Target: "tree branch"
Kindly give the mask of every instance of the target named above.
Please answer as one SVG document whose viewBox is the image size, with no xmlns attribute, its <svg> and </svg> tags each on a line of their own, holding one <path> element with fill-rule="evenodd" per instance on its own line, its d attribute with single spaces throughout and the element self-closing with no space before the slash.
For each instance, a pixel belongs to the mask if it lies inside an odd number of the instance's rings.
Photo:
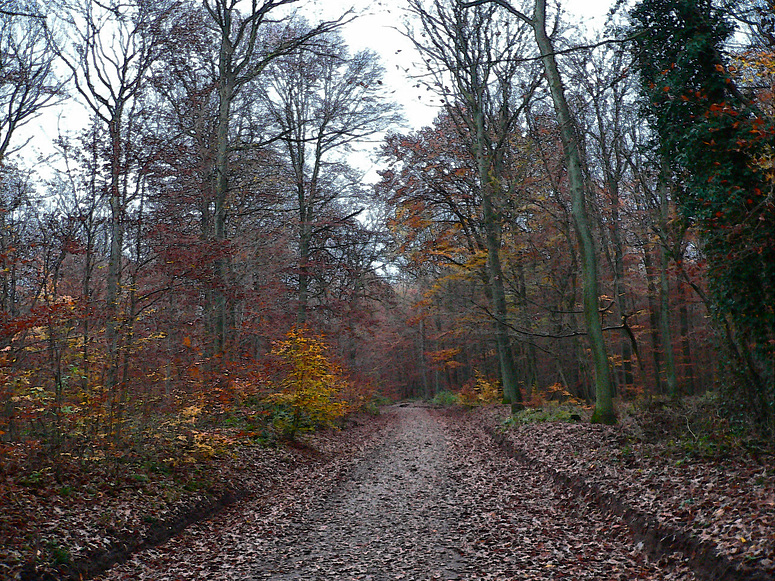
<svg viewBox="0 0 775 581">
<path fill-rule="evenodd" d="M 4 9 L 0 9 L 0 14 L 10 16 L 17 16 L 22 17 L 35 18 L 44 20 L 47 18 L 43 15 L 36 14 L 20 12 L 6 10 Z"/>
<path fill-rule="evenodd" d="M 526 15 L 515 8 L 509 3 L 504 0 L 472 0 L 460 3 L 460 7 L 466 8 L 486 4 L 495 4 L 503 8 L 529 25 L 533 27 L 534 20 L 526 16 Z"/>
</svg>

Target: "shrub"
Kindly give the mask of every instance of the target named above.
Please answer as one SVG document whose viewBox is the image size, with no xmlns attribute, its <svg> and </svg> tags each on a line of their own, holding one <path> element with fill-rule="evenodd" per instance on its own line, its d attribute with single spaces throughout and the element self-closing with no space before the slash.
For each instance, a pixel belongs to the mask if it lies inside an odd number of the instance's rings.
<svg viewBox="0 0 775 581">
<path fill-rule="evenodd" d="M 556 383 L 546 387 L 545 389 L 535 389 L 532 391 L 531 398 L 527 405 L 533 408 L 540 408 L 551 402 L 576 406 L 582 406 L 583 402 L 576 398 L 566 390 L 562 384 Z"/>
<path fill-rule="evenodd" d="M 457 405 L 459 401 L 458 395 L 454 393 L 447 390 L 443 390 L 436 394 L 431 401 L 434 405 L 444 406 L 447 407 Z"/>
<path fill-rule="evenodd" d="M 345 414 L 347 406 L 340 396 L 345 383 L 338 367 L 327 358 L 327 347 L 321 337 L 307 337 L 302 330 L 293 329 L 288 334 L 286 340 L 278 343 L 271 353 L 281 359 L 284 369 L 284 376 L 279 384 L 279 390 L 266 399 L 276 406 L 273 419 L 274 427 L 283 437 L 294 439 L 299 432 L 314 430 L 318 426 L 323 425 L 334 426 L 334 422 Z"/>
<path fill-rule="evenodd" d="M 485 375 L 476 369 L 475 374 L 474 386 L 467 385 L 461 390 L 458 396 L 461 404 L 468 407 L 472 407 L 494 403 L 501 401 L 502 397 L 500 387 L 498 382 L 488 380 Z"/>
<path fill-rule="evenodd" d="M 392 404 L 392 400 L 380 394 L 373 394 L 366 403 L 363 408 L 366 412 L 372 415 L 379 415 L 381 407 Z"/>
</svg>

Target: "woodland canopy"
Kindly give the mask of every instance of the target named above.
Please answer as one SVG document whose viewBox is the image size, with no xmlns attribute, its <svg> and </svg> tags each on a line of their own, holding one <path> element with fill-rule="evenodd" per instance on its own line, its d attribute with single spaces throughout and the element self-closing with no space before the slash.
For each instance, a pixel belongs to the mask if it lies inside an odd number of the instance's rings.
<svg viewBox="0 0 775 581">
<path fill-rule="evenodd" d="M 377 53 L 349 50 L 340 34 L 354 16 L 314 23 L 289 13 L 302 0 L 121 0 L 12 0 L 0 9 L 0 458 L 60 456 L 119 463 L 173 447 L 180 435 L 209 452 L 190 430 L 214 430 L 223 446 L 236 437 L 271 441 L 336 421 L 374 398 L 430 398 L 442 392 L 499 393 L 516 408 L 552 397 L 594 405 L 596 421 L 615 422 L 615 402 L 646 396 L 678 397 L 721 390 L 729 420 L 771 434 L 775 424 L 775 134 L 773 103 L 775 70 L 772 4 L 755 0 L 643 0 L 618 8 L 604 39 L 586 39 L 546 2 L 409 0 L 406 31 L 423 63 L 412 88 L 444 103 L 431 125 L 404 132 Z M 89 110 L 89 123 L 75 131 L 49 134 L 54 152 L 33 164 L 25 161 L 31 120 L 67 107 L 75 99 Z M 379 178 L 371 185 L 352 162 L 351 150 L 370 140 L 378 140 Z"/>
</svg>

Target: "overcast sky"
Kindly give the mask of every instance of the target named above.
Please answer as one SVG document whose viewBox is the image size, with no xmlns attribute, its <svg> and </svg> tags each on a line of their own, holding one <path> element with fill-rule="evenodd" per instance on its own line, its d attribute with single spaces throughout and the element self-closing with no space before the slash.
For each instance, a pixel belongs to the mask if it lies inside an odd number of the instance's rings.
<svg viewBox="0 0 775 581">
<path fill-rule="evenodd" d="M 428 103 L 430 97 L 427 92 L 414 89 L 411 77 L 405 71 L 412 66 L 414 55 L 412 44 L 398 31 L 404 29 L 403 20 L 405 13 L 401 6 L 406 6 L 406 0 L 311 0 L 299 2 L 296 6 L 305 8 L 301 11 L 311 21 L 336 18 L 351 7 L 359 17 L 343 29 L 343 36 L 352 50 L 373 49 L 380 55 L 386 70 L 385 84 L 394 91 L 393 96 L 403 107 L 407 123 L 403 130 L 418 129 L 431 123 L 438 111 Z M 562 0 L 564 9 L 568 14 L 567 20 L 580 26 L 592 29 L 601 27 L 614 0 Z M 34 139 L 22 150 L 22 157 L 32 161 L 39 154 L 49 151 L 48 142 L 56 137 L 59 124 L 54 110 L 48 110 L 45 115 L 26 126 L 22 134 L 43 135 L 44 139 Z M 85 118 L 83 111 L 76 107 L 69 107 L 74 116 L 63 119 L 61 129 L 70 130 L 73 120 L 79 122 Z M 364 170 L 373 172 L 373 167 Z"/>
<path fill-rule="evenodd" d="M 358 18 L 343 30 L 343 34 L 352 50 L 369 48 L 379 53 L 386 69 L 386 83 L 394 89 L 396 98 L 404 107 L 408 128 L 416 129 L 429 124 L 436 115 L 436 108 L 429 106 L 427 92 L 412 90 L 412 83 L 405 70 L 411 67 L 413 56 L 413 49 L 410 43 L 398 30 L 405 30 L 402 21 L 404 12 L 401 6 L 406 4 L 406 0 L 379 1 L 371 0 L 329 0 L 325 2 L 309 4 L 315 6 L 309 18 L 334 18 L 352 6 Z M 562 0 L 563 9 L 567 12 L 567 21 L 588 29 L 599 29 L 603 26 L 607 14 L 615 0 Z M 518 0 L 514 4 L 521 5 Z"/>
<path fill-rule="evenodd" d="M 344 27 L 342 33 L 351 50 L 372 49 L 380 55 L 386 70 L 385 85 L 395 92 L 391 95 L 403 107 L 407 125 L 396 130 L 403 131 L 415 130 L 431 124 L 439 110 L 431 104 L 433 96 L 423 89 L 415 89 L 410 73 L 415 55 L 413 46 L 401 33 L 405 28 L 403 22 L 405 12 L 401 7 L 406 5 L 406 0 L 327 0 L 323 2 L 309 2 L 303 13 L 311 21 L 336 18 L 351 7 L 358 16 L 353 22 Z M 615 0 L 561 0 L 563 9 L 567 13 L 566 22 L 590 30 L 602 30 L 607 14 Z M 364 181 L 371 184 L 379 179 L 376 170 L 381 166 L 367 145 L 364 150 L 351 156 L 350 162 L 361 168 L 365 174 Z M 522 4 L 521 0 L 515 0 L 516 7 Z"/>
</svg>

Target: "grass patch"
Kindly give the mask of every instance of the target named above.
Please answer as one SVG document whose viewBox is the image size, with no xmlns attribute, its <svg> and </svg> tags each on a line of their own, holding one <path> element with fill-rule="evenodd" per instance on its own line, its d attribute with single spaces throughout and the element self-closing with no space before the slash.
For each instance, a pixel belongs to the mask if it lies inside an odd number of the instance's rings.
<svg viewBox="0 0 775 581">
<path fill-rule="evenodd" d="M 384 406 L 390 405 L 394 402 L 390 399 L 380 394 L 373 394 L 369 399 L 363 406 L 363 411 L 371 415 L 376 416 L 380 414 L 380 409 Z"/>
</svg>

